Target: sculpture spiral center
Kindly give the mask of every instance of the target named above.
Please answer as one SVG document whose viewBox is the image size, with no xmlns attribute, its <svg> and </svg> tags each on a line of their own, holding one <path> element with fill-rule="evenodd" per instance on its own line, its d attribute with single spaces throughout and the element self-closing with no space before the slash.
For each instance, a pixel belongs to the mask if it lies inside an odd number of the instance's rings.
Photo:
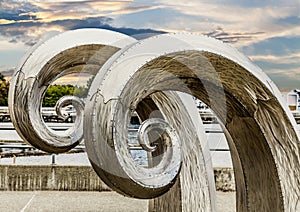
<svg viewBox="0 0 300 212">
<path fill-rule="evenodd" d="M 168 123 L 162 119 L 158 118 L 150 118 L 152 119 L 148 119 L 142 123 L 139 129 L 138 134 L 138 140 L 143 149 L 149 152 L 153 152 L 157 149 L 159 144 L 156 143 L 157 140 L 161 138 L 163 142 L 164 145 L 168 148 L 172 147 L 172 142 L 176 143 L 176 146 L 179 142 L 179 141 L 178 137 L 174 131 Z M 152 133 L 152 138 L 151 136 Z"/>
</svg>

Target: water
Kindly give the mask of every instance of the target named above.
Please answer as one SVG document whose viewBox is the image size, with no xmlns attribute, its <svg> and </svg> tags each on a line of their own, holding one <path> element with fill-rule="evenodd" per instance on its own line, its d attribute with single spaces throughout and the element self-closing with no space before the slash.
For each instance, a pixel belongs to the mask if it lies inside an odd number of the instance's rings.
<svg viewBox="0 0 300 212">
<path fill-rule="evenodd" d="M 147 156 L 147 152 L 144 150 L 140 148 L 134 148 L 130 149 L 130 152 L 134 161 L 139 165 L 147 166 L 148 164 Z M 137 131 L 139 126 L 137 125 L 131 125 L 131 130 L 129 130 L 128 135 L 128 143 L 132 145 L 139 145 L 137 138 Z"/>
<path fill-rule="evenodd" d="M 207 133 L 211 155 L 212 156 L 206 160 L 211 160 L 214 167 L 232 167 L 232 164 L 229 149 L 225 136 L 222 131 L 220 125 L 216 124 L 208 124 L 204 126 Z M 54 156 L 57 158 L 56 163 L 60 165 L 90 165 L 88 158 L 86 153 L 77 153 L 75 154 L 61 154 Z M 47 165 L 51 164 L 52 156 L 35 156 L 17 157 L 16 164 L 29 165 Z M 14 129 L 12 123 L 0 123 L 0 140 L 11 141 L 22 141 L 22 140 Z M 135 148 L 130 150 L 133 159 L 137 164 L 145 166 L 147 165 L 147 152 L 139 148 Z M 139 125 L 130 125 L 131 130 L 128 133 L 128 140 L 129 144 L 137 146 L 138 145 L 137 136 L 137 132 Z M 49 126 L 62 130 L 60 129 L 68 128 L 70 124 L 60 123 L 54 123 Z M 0 164 L 13 164 L 13 158 L 0 158 Z M 10 151 L 14 151 L 14 154 L 23 151 L 19 149 L 10 149 Z"/>
</svg>

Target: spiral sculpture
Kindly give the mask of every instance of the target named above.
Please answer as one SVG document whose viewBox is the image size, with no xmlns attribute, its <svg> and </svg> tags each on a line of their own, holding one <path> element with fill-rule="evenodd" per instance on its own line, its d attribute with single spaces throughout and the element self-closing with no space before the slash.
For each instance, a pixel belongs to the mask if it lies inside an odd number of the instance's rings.
<svg viewBox="0 0 300 212">
<path fill-rule="evenodd" d="M 115 32 L 88 29 L 66 32 L 47 41 L 36 47 L 25 58 L 14 75 L 10 90 L 9 103 L 12 119 L 17 130 L 24 140 L 36 147 L 49 152 L 64 152 L 74 147 L 84 138 L 89 159 L 95 171 L 104 182 L 119 193 L 132 197 L 152 199 L 149 205 L 149 211 L 215 211 L 214 187 L 212 167 L 201 120 L 190 96 L 191 95 L 201 100 L 211 108 L 217 116 L 225 132 L 232 156 L 237 192 L 237 211 L 300 211 L 300 158 L 299 137 L 293 117 L 286 105 L 282 101 L 280 92 L 269 78 L 247 58 L 233 48 L 217 40 L 200 35 L 184 33 L 165 34 L 138 41 Z M 80 115 L 72 129 L 62 136 L 55 135 L 43 122 L 40 114 L 41 100 L 49 84 L 59 77 L 71 73 L 92 70 L 95 75 L 85 103 L 73 97 L 67 97 L 58 102 L 58 109 L 67 102 L 73 101 Z M 148 167 L 137 165 L 130 154 L 127 134 L 130 118 L 136 112 L 142 123 L 138 132 L 138 143 L 148 154 Z"/>
<path fill-rule="evenodd" d="M 11 117 L 16 130 L 25 141 L 42 150 L 56 153 L 68 151 L 77 145 L 83 139 L 81 111 L 78 111 L 79 116 L 72 131 L 68 131 L 63 135 L 58 135 L 45 125 L 41 115 L 41 104 L 44 94 L 51 83 L 57 79 L 66 75 L 74 73 L 86 73 L 95 74 L 106 60 L 119 49 L 134 41 L 134 39 L 121 34 L 104 30 L 86 29 L 81 29 L 60 34 L 48 40 L 42 42 L 33 47 L 23 58 L 16 70 L 11 81 L 9 96 L 9 106 Z M 79 102 L 75 105 L 83 104 Z M 71 101 L 76 102 L 75 98 Z"/>
</svg>

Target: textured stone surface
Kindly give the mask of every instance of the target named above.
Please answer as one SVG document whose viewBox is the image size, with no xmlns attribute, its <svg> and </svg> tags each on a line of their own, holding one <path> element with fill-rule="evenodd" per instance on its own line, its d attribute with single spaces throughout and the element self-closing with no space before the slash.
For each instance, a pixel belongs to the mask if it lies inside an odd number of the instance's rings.
<svg viewBox="0 0 300 212">
<path fill-rule="evenodd" d="M 105 191 L 112 190 L 104 184 L 91 167 L 87 166 L 42 166 L 4 165 L 0 165 L 0 190 L 9 191 L 29 191 L 42 190 L 81 191 Z M 225 168 L 217 168 L 213 170 L 215 174 L 214 178 L 217 179 L 216 188 L 219 191 L 228 191 L 228 185 L 234 188 L 234 179 L 228 176 L 232 176 L 233 170 Z M 179 179 L 171 189 L 171 193 L 175 192 L 173 197 L 180 198 Z M 181 208 L 181 202 L 177 200 L 178 208 Z M 169 204 L 168 202 L 164 202 L 164 204 Z M 176 191 L 172 190 L 177 189 Z"/>
<path fill-rule="evenodd" d="M 0 165 L 0 190 L 11 191 L 23 191 L 46 190 L 75 191 L 107 191 L 111 189 L 103 183 L 95 173 L 91 167 L 87 166 L 31 166 L 9 165 Z"/>
</svg>

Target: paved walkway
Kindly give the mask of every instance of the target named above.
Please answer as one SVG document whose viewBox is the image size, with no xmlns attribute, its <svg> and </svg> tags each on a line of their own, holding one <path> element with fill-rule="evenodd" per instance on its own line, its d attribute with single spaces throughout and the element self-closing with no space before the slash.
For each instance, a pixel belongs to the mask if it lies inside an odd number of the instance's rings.
<svg viewBox="0 0 300 212">
<path fill-rule="evenodd" d="M 8 211 L 12 212 L 15 211 L 19 212 L 44 211 L 92 211 L 115 212 L 119 212 L 123 211 L 130 212 L 143 212 L 147 211 L 147 200 L 140 200 L 124 197 L 114 192 L 84 192 L 44 191 L 13 192 L 1 191 L 0 194 L 0 211 Z M 235 211 L 234 192 L 225 193 L 223 192 L 217 192 L 217 203 L 218 211 L 227 212 L 231 212 Z"/>
</svg>

